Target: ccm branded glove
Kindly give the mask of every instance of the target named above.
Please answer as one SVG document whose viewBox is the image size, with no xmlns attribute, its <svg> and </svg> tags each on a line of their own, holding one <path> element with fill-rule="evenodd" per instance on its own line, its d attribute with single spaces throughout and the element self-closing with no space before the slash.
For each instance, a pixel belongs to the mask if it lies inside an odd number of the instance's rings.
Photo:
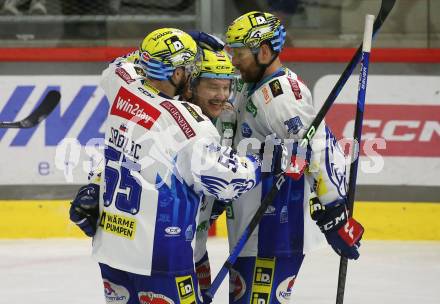
<svg viewBox="0 0 440 304">
<path fill-rule="evenodd" d="M 76 196 L 71 205 L 69 212 L 70 216 L 70 220 L 76 224 L 87 236 L 91 237 L 95 235 L 96 231 L 97 223 L 99 216 L 99 185 L 91 183 L 81 187 L 78 192 Z"/>
<path fill-rule="evenodd" d="M 359 254 L 358 249 L 360 245 L 360 241 L 362 237 L 364 230 L 361 224 L 351 217 L 348 217 L 348 211 L 344 200 L 331 206 L 323 206 L 316 195 L 312 195 L 309 201 L 311 216 L 313 220 L 315 220 L 321 231 L 324 233 L 328 243 L 329 243 L 336 253 L 343 257 L 350 259 L 359 259 Z"/>
</svg>

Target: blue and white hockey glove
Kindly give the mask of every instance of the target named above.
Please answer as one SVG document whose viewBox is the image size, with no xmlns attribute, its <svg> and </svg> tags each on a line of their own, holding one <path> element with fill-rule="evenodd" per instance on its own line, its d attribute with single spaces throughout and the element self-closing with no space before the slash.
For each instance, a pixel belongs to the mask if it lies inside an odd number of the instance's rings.
<svg viewBox="0 0 440 304">
<path fill-rule="evenodd" d="M 222 40 L 212 35 L 204 32 L 193 30 L 187 32 L 202 48 L 207 49 L 214 51 L 220 51 L 224 49 L 225 44 Z"/>
<path fill-rule="evenodd" d="M 351 217 L 348 217 L 348 211 L 344 200 L 330 207 L 323 206 L 316 196 L 312 196 L 309 202 L 311 215 L 312 219 L 316 221 L 320 229 L 325 235 L 327 241 L 338 255 L 350 259 L 358 259 L 360 243 L 364 230 L 361 224 Z"/>
<path fill-rule="evenodd" d="M 96 234 L 97 223 L 99 216 L 99 185 L 91 183 L 81 187 L 78 192 L 76 196 L 71 205 L 69 212 L 70 216 L 70 220 L 76 224 L 87 236 L 92 237 Z"/>
</svg>

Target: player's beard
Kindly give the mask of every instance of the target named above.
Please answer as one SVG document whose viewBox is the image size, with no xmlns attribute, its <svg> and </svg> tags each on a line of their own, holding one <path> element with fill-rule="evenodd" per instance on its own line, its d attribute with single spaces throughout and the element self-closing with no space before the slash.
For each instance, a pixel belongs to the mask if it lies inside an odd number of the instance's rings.
<svg viewBox="0 0 440 304">
<path fill-rule="evenodd" d="M 256 83 L 260 81 L 264 73 L 265 69 L 261 66 L 255 64 L 251 67 L 248 66 L 246 70 L 240 70 L 241 77 L 245 83 Z"/>
<path fill-rule="evenodd" d="M 175 95 L 177 96 L 181 96 L 183 93 L 185 88 L 188 83 L 190 77 L 185 75 L 181 80 L 176 86 L 176 90 Z"/>
</svg>

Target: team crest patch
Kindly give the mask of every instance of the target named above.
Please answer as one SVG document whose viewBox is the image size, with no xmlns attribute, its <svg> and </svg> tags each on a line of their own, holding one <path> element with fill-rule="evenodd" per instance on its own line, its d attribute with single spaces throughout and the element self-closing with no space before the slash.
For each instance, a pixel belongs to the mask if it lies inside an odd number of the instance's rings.
<svg viewBox="0 0 440 304">
<path fill-rule="evenodd" d="M 139 76 L 146 77 L 146 73 L 145 72 L 141 67 L 135 66 L 134 67 L 134 68 L 136 72 Z"/>
<path fill-rule="evenodd" d="M 280 82 L 277 78 L 269 83 L 269 86 L 271 90 L 272 94 L 274 98 L 284 93 L 283 92 Z"/>
<path fill-rule="evenodd" d="M 294 116 L 296 117 L 290 118 L 290 119 L 285 121 L 284 124 L 286 125 L 288 133 L 295 134 L 296 134 L 300 131 L 303 126 L 303 124 L 299 116 Z"/>
</svg>

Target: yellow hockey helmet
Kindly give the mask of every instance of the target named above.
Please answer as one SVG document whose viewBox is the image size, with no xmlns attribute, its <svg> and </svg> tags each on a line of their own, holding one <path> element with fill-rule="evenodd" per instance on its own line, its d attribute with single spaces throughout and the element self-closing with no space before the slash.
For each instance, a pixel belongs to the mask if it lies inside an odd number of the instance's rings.
<svg viewBox="0 0 440 304">
<path fill-rule="evenodd" d="M 225 51 L 213 51 L 205 49 L 202 49 L 202 55 L 200 67 L 198 71 L 193 74 L 193 79 L 200 77 L 209 78 L 234 79 L 234 67 L 228 55 Z"/>
<path fill-rule="evenodd" d="M 177 67 L 196 67 L 195 63 L 200 55 L 198 49 L 197 45 L 190 35 L 180 30 L 173 28 L 162 28 L 149 33 L 142 42 L 139 49 L 140 53 L 139 63 L 144 66 L 148 77 L 159 80 L 166 80 L 170 78 Z"/>
<path fill-rule="evenodd" d="M 268 41 L 275 52 L 280 52 L 285 41 L 286 33 L 284 27 L 276 16 L 266 12 L 252 11 L 241 16 L 234 20 L 229 26 L 226 33 L 226 44 L 233 48 L 236 47 L 247 47 L 253 49 L 259 48 L 263 41 Z"/>
</svg>

